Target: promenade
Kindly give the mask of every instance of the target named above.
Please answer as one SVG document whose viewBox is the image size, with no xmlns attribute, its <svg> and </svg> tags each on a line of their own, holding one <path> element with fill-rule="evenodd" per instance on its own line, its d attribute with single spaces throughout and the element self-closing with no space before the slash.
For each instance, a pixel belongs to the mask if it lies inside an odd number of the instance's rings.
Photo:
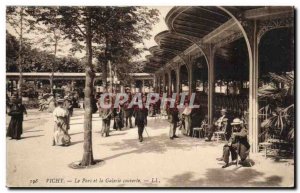
<svg viewBox="0 0 300 193">
<path fill-rule="evenodd" d="M 169 126 L 167 120 L 149 118 L 147 129 L 149 136 L 144 132 L 144 140 L 141 144 L 138 140 L 137 128 L 125 129 L 121 131 L 112 131 L 110 137 L 104 138 L 100 136 L 101 120 L 96 112 L 93 116 L 93 148 L 94 158 L 104 160 L 99 166 L 86 169 L 72 169 L 68 165 L 73 162 L 81 160 L 83 153 L 83 109 L 75 109 L 71 122 L 70 132 L 72 144 L 68 147 L 52 146 L 51 139 L 53 128 L 52 114 L 45 112 L 39 112 L 35 110 L 29 110 L 24 122 L 24 133 L 19 141 L 7 139 L 7 174 L 9 178 L 6 186 L 13 187 L 17 186 L 30 187 L 78 187 L 133 187 L 137 186 L 148 187 L 213 187 L 224 186 L 229 187 L 270 186 L 293 186 L 294 167 L 293 160 L 283 160 L 275 161 L 270 158 L 266 158 L 261 154 L 251 154 L 250 158 L 254 165 L 251 167 L 231 166 L 225 169 L 220 168 L 224 164 L 216 160 L 222 153 L 222 143 L 212 142 L 206 142 L 202 139 L 183 136 L 179 131 L 179 139 L 170 140 L 168 136 Z"/>
</svg>

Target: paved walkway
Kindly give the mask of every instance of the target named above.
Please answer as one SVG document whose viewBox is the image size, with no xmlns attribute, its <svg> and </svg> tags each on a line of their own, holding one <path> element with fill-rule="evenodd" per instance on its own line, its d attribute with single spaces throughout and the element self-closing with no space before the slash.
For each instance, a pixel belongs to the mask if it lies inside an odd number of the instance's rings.
<svg viewBox="0 0 300 193">
<path fill-rule="evenodd" d="M 74 115 L 71 119 L 71 126 L 70 130 L 72 145 L 68 147 L 51 146 L 51 137 L 53 128 L 52 115 L 46 112 L 40 113 L 35 110 L 29 111 L 29 115 L 25 118 L 23 139 L 18 141 L 7 139 L 7 186 L 49 187 L 53 186 L 58 187 L 62 186 L 67 187 L 85 186 L 90 187 L 103 187 L 110 186 L 117 187 L 140 186 L 163 187 L 216 187 L 221 186 L 238 187 L 261 186 L 293 186 L 294 176 L 294 166 L 292 160 L 283 160 L 277 161 L 266 159 L 260 154 L 250 155 L 255 166 L 249 167 L 237 167 L 233 165 L 225 169 L 220 168 L 224 164 L 215 160 L 221 156 L 222 144 L 214 142 L 205 142 L 197 138 L 191 138 L 180 135 L 179 139 L 172 140 L 168 139 L 168 124 L 166 120 L 150 119 L 147 128 L 150 138 L 144 133 L 145 139 L 143 143 L 138 142 L 136 128 L 119 131 L 112 131 L 110 137 L 102 138 L 99 132 L 101 128 L 101 121 L 97 114 L 93 114 L 93 146 L 94 158 L 104 160 L 102 165 L 94 168 L 84 169 L 72 169 L 68 167 L 70 163 L 81 160 L 83 152 L 83 110 L 76 109 Z"/>
</svg>

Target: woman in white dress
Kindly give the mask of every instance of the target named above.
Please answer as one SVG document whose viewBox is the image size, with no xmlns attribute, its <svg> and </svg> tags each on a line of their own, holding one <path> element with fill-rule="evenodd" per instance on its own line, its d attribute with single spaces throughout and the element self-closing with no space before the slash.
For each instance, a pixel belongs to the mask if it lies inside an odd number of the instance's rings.
<svg viewBox="0 0 300 193">
<path fill-rule="evenodd" d="M 53 146 L 57 145 L 58 146 L 63 146 L 70 145 L 70 137 L 68 133 L 68 127 L 69 129 L 67 118 L 68 120 L 68 113 L 63 107 L 64 100 L 63 99 L 59 99 L 58 101 L 57 99 L 58 106 L 54 109 L 53 113 L 54 123 L 53 145 Z"/>
</svg>

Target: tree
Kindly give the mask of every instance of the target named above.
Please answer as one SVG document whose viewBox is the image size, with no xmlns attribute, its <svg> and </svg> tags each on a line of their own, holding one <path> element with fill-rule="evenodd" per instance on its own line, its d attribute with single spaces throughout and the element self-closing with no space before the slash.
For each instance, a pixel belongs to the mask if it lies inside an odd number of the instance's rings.
<svg viewBox="0 0 300 193">
<path fill-rule="evenodd" d="M 93 86 L 95 73 L 92 61 L 95 50 L 98 50 L 98 59 L 103 60 L 107 68 L 107 62 L 114 56 L 116 62 L 118 57 L 125 59 L 128 61 L 131 59 L 130 54 L 135 54 L 129 50 L 134 50 L 134 44 L 143 42 L 143 38 L 149 38 L 149 32 L 154 21 L 157 21 L 157 10 L 146 11 L 146 8 L 126 7 L 58 7 L 57 11 L 58 15 L 57 17 L 60 24 L 60 29 L 64 32 L 64 36 L 72 41 L 76 46 L 75 50 L 81 47 L 80 45 L 84 42 L 86 55 L 85 70 L 86 74 L 84 100 L 85 104 L 84 123 L 84 151 L 80 166 L 89 166 L 96 163 L 93 156 L 92 145 L 92 108 Z M 44 18 L 40 17 L 39 20 L 46 20 L 50 17 L 44 14 Z M 115 37 L 117 39 L 113 41 Z"/>
<path fill-rule="evenodd" d="M 48 72 L 52 71 L 59 72 L 84 72 L 84 67 L 82 63 L 79 59 L 70 56 L 60 57 L 55 57 L 53 53 L 49 53 L 49 51 L 45 50 L 42 51 L 37 48 L 32 48 L 32 45 L 27 43 L 25 45 L 23 42 L 22 53 L 23 53 L 22 60 L 22 72 Z M 6 72 L 18 72 L 18 54 L 19 42 L 16 37 L 12 35 L 7 31 L 6 36 Z M 53 66 L 51 65 L 55 62 L 57 65 Z"/>
<path fill-rule="evenodd" d="M 28 7 L 22 7 L 24 6 L 19 7 L 9 6 L 6 10 L 6 19 L 8 26 L 14 30 L 14 31 L 18 36 L 19 41 L 18 58 L 18 68 L 20 75 L 19 75 L 18 96 L 20 98 L 22 98 L 22 94 L 23 72 L 23 51 L 24 43 L 29 40 L 24 37 L 24 33 L 29 33 L 29 31 L 33 29 L 34 25 L 34 20 L 31 19 L 28 14 Z"/>
<path fill-rule="evenodd" d="M 96 20 L 92 16 L 97 13 L 97 9 L 93 7 L 57 7 L 57 12 L 55 13 L 55 20 L 60 24 L 59 27 L 64 33 L 64 36 L 69 39 L 73 42 L 84 42 L 86 54 L 85 69 L 86 76 L 85 81 L 85 89 L 84 102 L 85 106 L 84 121 L 84 150 L 82 159 L 79 166 L 89 166 L 95 164 L 92 148 L 92 108 L 93 86 L 93 82 L 95 74 L 93 67 L 92 60 L 93 55 L 92 48 L 92 42 L 95 25 Z M 38 14 L 37 17 L 38 21 L 47 22 L 52 22 L 54 18 L 51 14 Z M 44 7 L 46 13 L 51 12 L 52 8 L 50 7 Z"/>
<path fill-rule="evenodd" d="M 18 54 L 17 50 L 19 49 L 19 43 L 17 39 L 7 31 L 6 32 L 6 71 L 9 72 L 16 72 L 18 71 L 17 67 L 18 67 L 16 62 L 18 59 Z"/>
<path fill-rule="evenodd" d="M 95 75 L 94 69 L 92 62 L 93 53 L 92 50 L 92 41 L 95 30 L 95 26 L 99 24 L 94 16 L 98 14 L 96 7 L 58 7 L 58 13 L 61 17 L 60 20 L 61 24 L 61 28 L 64 32 L 68 38 L 75 42 L 85 42 L 86 55 L 85 74 L 86 72 L 84 99 L 85 106 L 84 121 L 84 151 L 82 159 L 79 165 L 82 166 L 88 166 L 92 165 L 96 163 L 93 156 L 92 145 L 92 109 L 93 87 L 93 82 Z"/>
<path fill-rule="evenodd" d="M 129 6 L 127 7 L 105 7 L 100 14 L 98 20 L 101 21 L 102 25 L 98 25 L 98 32 L 95 38 L 96 42 L 100 45 L 97 51 L 98 55 L 97 59 L 101 67 L 102 75 L 102 81 L 105 88 L 107 89 L 107 75 L 109 64 L 112 63 L 110 69 L 115 69 L 115 73 L 120 75 L 124 73 L 126 78 L 128 74 L 134 70 L 136 70 L 140 63 L 133 62 L 134 57 L 136 57 L 145 50 L 137 47 L 141 44 L 143 44 L 144 39 L 148 39 L 152 36 L 149 33 L 155 23 L 158 22 L 158 15 L 159 13 L 157 9 L 150 9 L 146 7 L 141 7 Z"/>
<path fill-rule="evenodd" d="M 51 68 L 51 72 L 50 83 L 51 93 L 53 93 L 53 80 L 55 69 L 55 67 L 57 63 L 57 52 L 62 50 L 58 48 L 59 44 L 63 41 L 64 37 L 62 31 L 60 27 L 60 19 L 58 13 L 58 7 L 47 7 L 46 9 L 42 7 L 38 7 L 36 8 L 31 8 L 29 14 L 35 18 L 36 18 L 37 24 L 41 23 L 42 25 L 40 26 L 36 25 L 35 30 L 36 28 L 36 33 L 38 34 L 38 38 L 37 43 L 42 45 L 40 46 L 45 49 L 51 48 L 51 53 L 55 54 L 54 55 L 54 61 L 50 63 Z"/>
</svg>

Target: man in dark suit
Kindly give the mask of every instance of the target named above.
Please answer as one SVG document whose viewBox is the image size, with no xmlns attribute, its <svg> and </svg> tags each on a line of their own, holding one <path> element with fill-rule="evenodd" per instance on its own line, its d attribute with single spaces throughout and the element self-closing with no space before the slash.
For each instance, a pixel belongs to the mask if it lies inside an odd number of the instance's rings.
<svg viewBox="0 0 300 193">
<path fill-rule="evenodd" d="M 229 166 L 229 157 L 231 153 L 232 161 L 233 161 L 237 160 L 237 156 L 239 155 L 241 159 L 241 163 L 245 161 L 248 155 L 250 147 L 250 145 L 248 142 L 247 135 L 248 133 L 245 127 L 242 126 L 242 122 L 239 118 L 235 118 L 231 124 L 233 127 L 233 132 L 227 144 L 224 145 L 223 150 L 223 159 L 225 163 L 225 165 L 221 168 L 225 168 Z"/>
<path fill-rule="evenodd" d="M 179 112 L 177 107 L 178 103 L 177 101 L 173 108 L 169 108 L 170 118 L 171 118 L 170 123 L 171 123 L 170 128 L 169 135 L 171 140 L 175 139 L 173 138 L 178 138 L 178 136 L 176 136 L 176 131 L 177 125 L 179 121 Z"/>
<path fill-rule="evenodd" d="M 138 128 L 138 134 L 140 143 L 141 142 L 143 141 L 143 134 L 144 128 L 146 124 L 146 109 L 143 105 L 143 107 L 139 107 L 137 106 L 134 111 L 135 120 L 135 124 Z"/>
<path fill-rule="evenodd" d="M 133 127 L 132 124 L 133 108 L 129 106 L 130 101 L 126 101 L 128 102 L 125 102 L 124 107 L 125 123 L 125 125 L 128 129 L 128 125 L 130 129 L 131 128 Z"/>
</svg>

